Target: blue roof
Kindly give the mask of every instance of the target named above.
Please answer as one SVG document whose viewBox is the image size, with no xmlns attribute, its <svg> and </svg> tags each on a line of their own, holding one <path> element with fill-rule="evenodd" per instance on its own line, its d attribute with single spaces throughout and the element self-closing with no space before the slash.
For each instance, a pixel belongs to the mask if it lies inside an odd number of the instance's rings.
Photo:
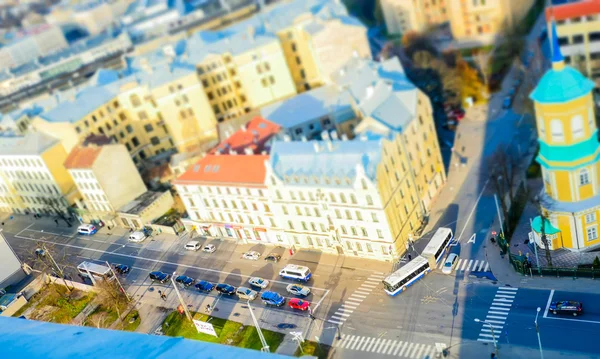
<svg viewBox="0 0 600 359">
<path fill-rule="evenodd" d="M 380 162 L 382 147 L 382 140 L 330 141 L 331 150 L 326 142 L 308 141 L 310 142 L 296 141 L 290 142 L 278 141 L 274 142 L 271 149 L 270 163 L 276 176 L 285 181 L 287 177 L 291 183 L 295 176 L 299 176 L 299 181 L 294 185 L 306 185 L 315 186 L 312 176 L 321 177 L 336 177 L 343 181 L 339 185 L 332 181 L 329 186 L 348 186 L 352 185 L 344 182 L 345 177 L 352 182 L 357 174 L 357 166 L 360 166 L 371 180 L 376 181 L 377 167 Z M 304 183 L 302 176 L 308 177 L 308 183 Z M 315 145 L 319 145 L 319 152 L 315 150 Z"/>
<path fill-rule="evenodd" d="M 564 58 L 560 49 L 556 27 L 556 24 L 554 20 L 551 22 L 552 40 L 552 51 L 553 53 L 552 58 L 552 62 L 560 62 L 564 61 Z"/>
<path fill-rule="evenodd" d="M 541 198 L 541 202 L 543 207 L 549 211 L 553 212 L 572 213 L 580 212 L 600 206 L 600 195 L 597 195 L 588 199 L 574 202 L 564 202 L 555 200 L 550 197 L 544 193 Z"/>
<path fill-rule="evenodd" d="M 530 95 L 531 99 L 537 102 L 547 104 L 567 102 L 589 94 L 594 88 L 596 84 L 584 76 L 577 70 L 569 66 L 560 69 L 551 69 L 546 72 L 538 83 L 536 87 Z"/>
<path fill-rule="evenodd" d="M 0 317 L 0 344 L 3 358 L 40 358 L 69 359 L 83 357 L 87 359 L 126 358 L 132 359 L 161 358 L 195 358 L 200 356 L 206 358 L 258 359 L 263 358 L 284 359 L 284 356 L 247 349 L 192 340 L 112 330 L 99 329 L 82 326 L 63 325 L 31 320 L 7 317 Z"/>
<path fill-rule="evenodd" d="M 265 118 L 279 125 L 284 128 L 291 128 L 319 118 L 352 110 L 352 100 L 347 92 L 341 92 L 334 86 L 324 86 L 319 88 L 300 94 L 288 99 L 282 100 L 264 107 L 261 110 L 261 115 Z M 337 122 L 347 120 L 350 118 L 337 118 Z M 351 117 L 355 117 L 353 112 Z"/>
<path fill-rule="evenodd" d="M 78 93 L 76 95 L 74 100 L 66 100 L 61 102 L 54 108 L 40 115 L 40 117 L 50 122 L 69 122 L 74 123 L 80 120 L 96 109 L 104 105 L 118 94 L 105 87 L 90 86 Z"/>
</svg>

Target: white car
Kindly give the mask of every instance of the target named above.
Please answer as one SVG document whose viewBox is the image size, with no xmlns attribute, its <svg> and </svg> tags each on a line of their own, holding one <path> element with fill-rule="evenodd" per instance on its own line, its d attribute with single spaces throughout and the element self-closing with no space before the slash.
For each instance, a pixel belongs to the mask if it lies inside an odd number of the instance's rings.
<svg viewBox="0 0 600 359">
<path fill-rule="evenodd" d="M 259 259 L 261 254 L 255 251 L 248 251 L 250 252 L 245 252 L 242 256 L 243 259 L 256 260 L 258 260 Z"/>
<path fill-rule="evenodd" d="M 442 272 L 445 274 L 451 274 L 458 261 L 459 258 L 457 254 L 453 253 L 449 254 L 443 266 Z"/>
<path fill-rule="evenodd" d="M 249 282 L 251 286 L 258 287 L 263 289 L 267 287 L 269 285 L 269 281 L 265 279 L 258 277 L 253 277 L 249 279 Z"/>
<path fill-rule="evenodd" d="M 212 253 L 216 251 L 216 246 L 212 244 L 206 244 L 202 249 L 203 252 Z"/>
<path fill-rule="evenodd" d="M 140 231 L 137 231 L 129 235 L 128 239 L 130 242 L 139 243 L 143 241 L 147 238 L 144 232 Z"/>
<path fill-rule="evenodd" d="M 201 246 L 200 242 L 196 241 L 189 241 L 185 246 L 185 248 L 186 250 L 195 251 L 199 250 Z"/>
<path fill-rule="evenodd" d="M 286 287 L 287 292 L 293 295 L 299 296 L 303 296 L 304 297 L 309 295 L 311 291 L 309 287 L 307 287 L 297 284 L 291 284 Z"/>
</svg>

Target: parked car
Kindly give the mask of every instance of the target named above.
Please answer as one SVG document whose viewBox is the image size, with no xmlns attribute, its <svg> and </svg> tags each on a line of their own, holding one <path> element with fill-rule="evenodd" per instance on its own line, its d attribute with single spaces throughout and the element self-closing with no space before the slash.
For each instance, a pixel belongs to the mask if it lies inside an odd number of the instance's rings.
<svg viewBox="0 0 600 359">
<path fill-rule="evenodd" d="M 207 281 L 201 280 L 197 283 L 196 282 L 195 287 L 198 291 L 205 292 L 211 292 L 215 287 L 215 285 L 214 284 Z"/>
<path fill-rule="evenodd" d="M 576 316 L 583 314 L 583 308 L 582 303 L 575 301 L 559 301 L 555 302 L 551 302 L 549 309 L 550 312 L 555 315 L 562 314 L 570 314 Z"/>
<path fill-rule="evenodd" d="M 267 287 L 269 285 L 269 281 L 265 279 L 258 277 L 253 277 L 249 279 L 249 282 L 251 286 L 258 287 L 263 289 Z"/>
<path fill-rule="evenodd" d="M 304 311 L 308 309 L 309 309 L 310 304 L 308 301 L 297 298 L 291 298 L 289 302 L 289 307 L 293 309 L 298 309 Z"/>
<path fill-rule="evenodd" d="M 504 98 L 502 107 L 503 109 L 507 109 L 511 108 L 512 104 L 512 98 L 509 96 Z"/>
<path fill-rule="evenodd" d="M 199 241 L 189 241 L 185 246 L 185 248 L 186 250 L 195 251 L 199 250 L 201 247 L 201 245 Z"/>
<path fill-rule="evenodd" d="M 286 303 L 285 302 L 285 297 L 284 297 L 279 294 L 275 292 L 269 291 L 265 291 L 267 292 L 262 293 L 261 298 L 264 304 L 269 305 L 277 306 L 281 306 Z"/>
<path fill-rule="evenodd" d="M 158 281 L 162 283 L 166 283 L 171 277 L 170 275 L 160 271 L 154 271 L 150 273 L 149 276 L 152 281 Z"/>
<path fill-rule="evenodd" d="M 41 248 L 37 248 L 35 251 L 35 255 L 40 258 L 44 257 L 46 256 L 46 252 L 45 250 Z"/>
<path fill-rule="evenodd" d="M 190 277 L 183 275 L 179 275 L 181 276 L 177 276 L 175 279 L 176 282 L 181 284 L 187 287 L 192 286 L 190 285 L 194 284 L 194 279 Z"/>
<path fill-rule="evenodd" d="M 249 252 L 245 252 L 242 256 L 243 259 L 254 260 L 258 260 L 260 257 L 260 253 L 259 253 L 255 251 L 247 251 Z"/>
<path fill-rule="evenodd" d="M 268 254 L 264 259 L 265 261 L 269 261 L 277 263 L 281 258 L 281 256 L 276 254 Z"/>
<path fill-rule="evenodd" d="M 122 275 L 124 275 L 130 272 L 130 267 L 126 265 L 122 264 L 113 264 L 114 271 Z"/>
<path fill-rule="evenodd" d="M 77 230 L 78 232 L 78 234 L 87 235 L 91 235 L 95 234 L 98 230 L 99 229 L 95 226 L 91 224 L 83 224 L 79 226 Z"/>
<path fill-rule="evenodd" d="M 257 292 L 249 288 L 245 287 L 238 287 L 236 291 L 237 296 L 241 299 L 248 300 L 253 300 L 257 297 Z"/>
<path fill-rule="evenodd" d="M 138 231 L 131 233 L 128 238 L 129 241 L 131 242 L 138 243 L 143 241 L 147 238 L 146 234 L 142 231 Z"/>
<path fill-rule="evenodd" d="M 216 251 L 216 246 L 212 244 L 206 244 L 202 249 L 203 252 L 212 253 Z"/>
<path fill-rule="evenodd" d="M 291 284 L 286 287 L 287 292 L 293 295 L 305 297 L 309 295 L 311 291 L 309 287 L 304 286 L 297 284 Z"/>
<path fill-rule="evenodd" d="M 215 290 L 222 294 L 230 295 L 230 296 L 234 294 L 235 292 L 235 287 L 225 283 L 219 283 L 215 288 Z"/>
<path fill-rule="evenodd" d="M 463 109 L 459 108 L 455 109 L 453 109 L 447 112 L 447 116 L 450 117 L 457 118 L 455 119 L 460 120 L 464 118 L 465 116 L 465 112 Z"/>
<path fill-rule="evenodd" d="M 450 254 L 449 254 L 444 264 L 442 271 L 445 274 L 451 274 L 452 271 L 456 265 L 458 261 L 458 256 L 456 253 L 452 253 Z"/>
</svg>

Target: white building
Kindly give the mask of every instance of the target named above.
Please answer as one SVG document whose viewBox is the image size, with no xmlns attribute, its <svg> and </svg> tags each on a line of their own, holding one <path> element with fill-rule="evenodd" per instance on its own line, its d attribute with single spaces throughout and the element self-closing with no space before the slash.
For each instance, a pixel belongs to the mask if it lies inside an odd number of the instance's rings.
<svg viewBox="0 0 600 359">
<path fill-rule="evenodd" d="M 298 248 L 314 248 L 327 252 L 382 259 L 386 259 L 393 241 L 383 204 L 380 198 L 376 181 L 377 171 L 381 158 L 382 140 L 368 141 L 316 141 L 274 142 L 266 174 L 270 195 L 273 200 L 273 209 L 280 221 L 279 225 L 285 229 L 286 241 Z"/>
<path fill-rule="evenodd" d="M 268 190 L 265 184 L 265 162 L 269 160 L 267 155 L 207 155 L 174 182 L 188 212 L 189 219 L 184 220 L 186 227 L 202 235 L 234 239 L 239 239 L 245 242 L 278 243 L 284 243 L 283 231 L 277 226 Z"/>
<path fill-rule="evenodd" d="M 18 66 L 24 64 L 41 56 L 45 56 L 68 47 L 66 39 L 60 27 L 46 24 L 42 24 L 15 34 L 15 40 L 4 47 L 0 49 L 0 68 L 8 68 Z"/>
</svg>

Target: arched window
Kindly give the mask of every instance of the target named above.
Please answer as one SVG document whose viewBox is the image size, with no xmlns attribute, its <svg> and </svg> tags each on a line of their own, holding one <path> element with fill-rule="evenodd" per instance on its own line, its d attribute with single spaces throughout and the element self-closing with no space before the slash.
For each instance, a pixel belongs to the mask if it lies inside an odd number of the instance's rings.
<svg viewBox="0 0 600 359">
<path fill-rule="evenodd" d="M 577 115 L 571 118 L 571 128 L 573 139 L 576 139 L 584 137 L 583 117 L 581 115 Z"/>
<path fill-rule="evenodd" d="M 585 185 L 590 183 L 589 176 L 589 172 L 588 170 L 584 168 L 585 169 L 580 170 L 579 174 L 580 184 L 581 185 Z"/>
<path fill-rule="evenodd" d="M 538 116 L 538 126 L 540 135 L 545 139 L 545 121 L 543 117 L 542 116 Z"/>
<path fill-rule="evenodd" d="M 552 141 L 557 142 L 564 142 L 564 136 L 563 125 L 560 119 L 554 119 L 550 122 Z"/>
</svg>

